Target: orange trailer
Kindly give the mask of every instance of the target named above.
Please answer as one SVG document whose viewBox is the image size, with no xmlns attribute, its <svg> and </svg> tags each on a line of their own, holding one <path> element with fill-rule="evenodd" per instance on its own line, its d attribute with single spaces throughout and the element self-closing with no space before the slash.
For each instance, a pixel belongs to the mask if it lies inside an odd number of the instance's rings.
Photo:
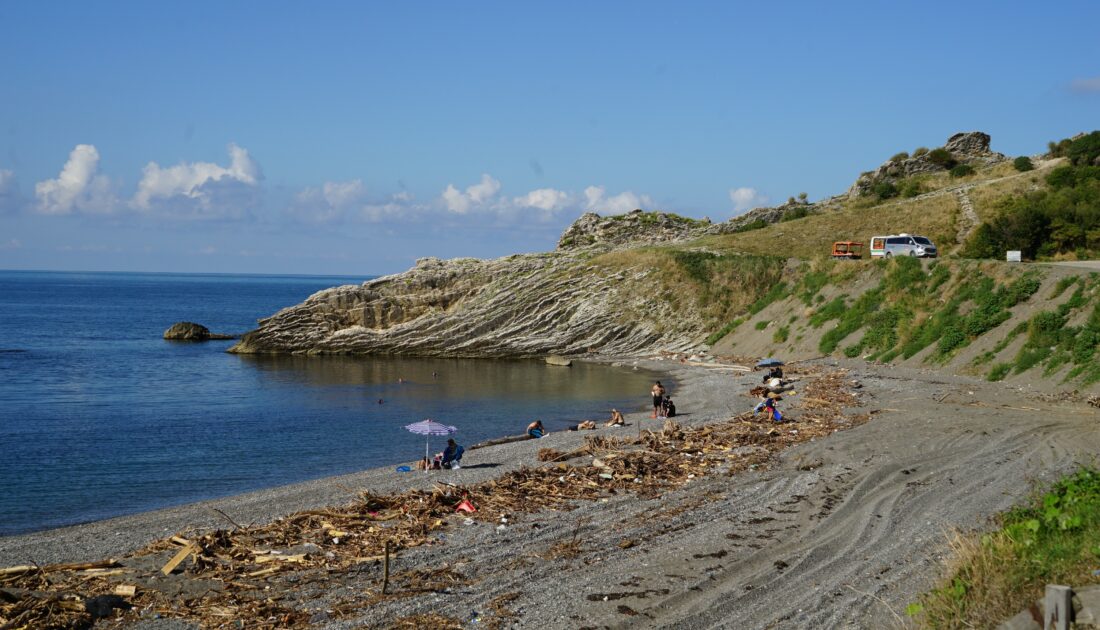
<svg viewBox="0 0 1100 630">
<path fill-rule="evenodd" d="M 835 259 L 862 259 L 862 253 L 863 243 L 859 242 L 846 241 L 834 242 L 831 256 Z"/>
</svg>

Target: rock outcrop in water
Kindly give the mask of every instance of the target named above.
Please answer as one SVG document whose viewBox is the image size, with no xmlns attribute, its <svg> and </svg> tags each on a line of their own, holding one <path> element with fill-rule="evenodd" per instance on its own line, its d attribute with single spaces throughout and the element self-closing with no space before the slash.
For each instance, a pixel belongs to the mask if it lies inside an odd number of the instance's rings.
<svg viewBox="0 0 1100 630">
<path fill-rule="evenodd" d="M 222 334 L 211 333 L 209 329 L 203 325 L 191 322 L 177 322 L 167 329 L 163 335 L 164 340 L 185 341 L 198 341 L 235 339 L 235 336 Z"/>
<path fill-rule="evenodd" d="M 301 304 L 283 310 L 264 320 L 229 350 L 236 353 L 375 354 L 464 357 L 535 357 L 550 354 L 575 355 L 593 351 L 623 355 L 656 348 L 678 350 L 694 346 L 703 332 L 703 323 L 687 309 L 674 309 L 654 289 L 653 269 L 629 267 L 618 270 L 589 264 L 592 257 L 604 251 L 652 242 L 655 235 L 664 242 L 698 236 L 709 224 L 658 213 L 632 213 L 608 226 L 598 215 L 586 214 L 567 230 L 565 235 L 599 234 L 581 250 L 566 244 L 560 250 L 544 254 L 516 255 L 493 260 L 423 258 L 408 272 L 317 292 Z"/>
</svg>

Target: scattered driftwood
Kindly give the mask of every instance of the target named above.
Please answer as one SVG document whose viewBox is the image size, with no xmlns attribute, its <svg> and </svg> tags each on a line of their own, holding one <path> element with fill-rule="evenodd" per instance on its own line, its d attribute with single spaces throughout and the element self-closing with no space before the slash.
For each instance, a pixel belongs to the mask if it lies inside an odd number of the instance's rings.
<svg viewBox="0 0 1100 630">
<path fill-rule="evenodd" d="M 469 447 L 467 450 L 474 450 L 488 447 L 533 439 L 527 433 L 522 435 L 508 436 L 501 438 L 493 439 L 481 442 Z"/>
<path fill-rule="evenodd" d="M 371 570 L 381 572 L 382 592 L 329 603 L 334 618 L 353 618 L 384 598 L 407 597 L 469 582 L 449 567 L 385 575 L 386 558 L 397 551 L 439 541 L 438 532 L 460 517 L 489 522 L 541 510 L 570 510 L 581 501 L 591 501 L 621 493 L 653 498 L 702 475 L 734 473 L 767 462 L 779 449 L 867 421 L 871 414 L 851 416 L 844 411 L 858 402 L 843 371 L 834 371 L 809 380 L 795 421 L 777 424 L 748 412 L 706 426 L 684 427 L 670 419 L 658 430 L 642 431 L 639 437 L 588 435 L 583 447 L 567 453 L 544 449 L 540 453 L 541 466 L 520 468 L 494 479 L 466 486 L 441 484 L 436 488 L 382 496 L 365 491 L 349 505 L 295 513 L 265 525 L 234 526 L 232 530 L 175 534 L 134 553 L 133 558 L 152 556 L 151 561 L 123 564 L 113 559 L 90 563 L 0 568 L 0 628 L 88 628 L 94 621 L 93 609 L 104 616 L 126 615 L 125 605 L 168 618 L 180 618 L 207 628 L 231 627 L 239 621 L 247 628 L 310 628 L 311 613 L 280 602 L 296 600 L 282 595 L 300 582 L 323 581 L 331 576 Z M 394 620 L 394 627 L 456 627 L 449 618 L 422 615 Z M 476 503 L 477 512 L 455 517 L 455 508 L 465 497 Z M 577 544 L 548 552 L 560 558 L 584 551 Z M 189 581 L 197 583 L 191 590 L 181 587 Z M 283 579 L 293 571 L 294 582 Z"/>
</svg>

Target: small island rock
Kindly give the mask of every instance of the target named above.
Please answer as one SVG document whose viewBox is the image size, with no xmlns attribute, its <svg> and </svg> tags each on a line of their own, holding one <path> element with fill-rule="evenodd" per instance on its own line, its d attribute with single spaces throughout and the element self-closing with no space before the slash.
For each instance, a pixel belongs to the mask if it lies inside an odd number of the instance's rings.
<svg viewBox="0 0 1100 630">
<path fill-rule="evenodd" d="M 234 339 L 236 336 L 211 333 L 209 329 L 203 325 L 191 322 L 177 322 L 164 332 L 163 338 L 167 340 L 194 341 L 201 341 L 221 339 Z"/>
</svg>

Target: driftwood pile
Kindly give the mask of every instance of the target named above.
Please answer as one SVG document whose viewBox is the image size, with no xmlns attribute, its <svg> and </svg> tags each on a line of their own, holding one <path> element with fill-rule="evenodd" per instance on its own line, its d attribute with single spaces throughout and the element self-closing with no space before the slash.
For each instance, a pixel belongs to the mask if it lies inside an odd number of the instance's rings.
<svg viewBox="0 0 1100 630">
<path fill-rule="evenodd" d="M 478 510 L 467 516 L 484 522 L 545 509 L 567 510 L 582 502 L 626 492 L 645 498 L 657 496 L 704 474 L 731 474 L 764 462 L 787 446 L 867 421 L 868 416 L 845 416 L 844 409 L 858 403 L 845 371 L 823 374 L 804 385 L 798 421 L 777 424 L 748 412 L 719 423 L 684 428 L 670 418 L 660 431 L 645 431 L 638 437 L 587 436 L 583 447 L 567 453 L 541 449 L 542 466 L 517 469 L 493 480 L 467 486 L 446 486 L 391 495 L 361 494 L 356 501 L 346 506 L 300 512 L 261 526 L 244 526 L 193 535 L 183 533 L 160 541 L 125 558 L 94 563 L 0 568 L 0 630 L 89 628 L 100 618 L 159 615 L 196 621 L 204 628 L 260 628 L 305 628 L 324 620 L 354 617 L 384 598 L 409 596 L 469 582 L 448 567 L 394 575 L 393 590 L 347 596 L 347 601 L 325 600 L 323 614 L 303 608 L 301 586 L 356 575 L 365 569 L 377 576 L 389 546 L 399 550 L 438 542 L 438 532 L 455 519 L 456 507 L 467 498 Z M 400 623 L 416 625 L 427 618 L 406 618 Z M 446 628 L 451 620 L 435 619 L 433 625 Z M 584 458 L 570 465 L 563 460 Z"/>
</svg>

